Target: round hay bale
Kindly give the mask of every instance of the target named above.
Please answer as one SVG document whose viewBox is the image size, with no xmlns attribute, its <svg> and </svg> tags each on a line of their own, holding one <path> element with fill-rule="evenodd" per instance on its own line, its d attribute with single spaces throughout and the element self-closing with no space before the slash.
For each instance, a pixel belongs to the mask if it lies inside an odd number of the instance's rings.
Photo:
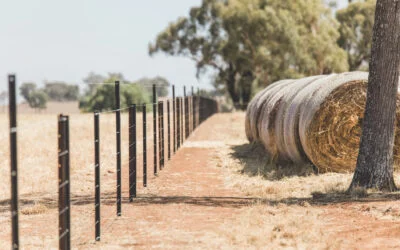
<svg viewBox="0 0 400 250">
<path fill-rule="evenodd" d="M 263 144 L 268 153 L 270 154 L 273 160 L 275 160 L 279 158 L 278 150 L 276 142 L 275 125 L 275 121 L 277 117 L 277 113 L 282 103 L 282 98 L 296 85 L 296 80 L 291 80 L 289 81 L 284 81 L 273 89 L 272 89 L 267 93 L 264 94 L 263 102 L 261 106 L 259 118 L 257 124 L 259 139 Z"/>
<path fill-rule="evenodd" d="M 294 97 L 305 88 L 311 84 L 315 81 L 322 78 L 326 78 L 326 75 L 318 75 L 304 78 L 297 80 L 291 86 L 286 93 L 282 98 L 278 107 L 275 122 L 275 133 L 276 137 L 275 140 L 278 152 L 279 158 L 282 160 L 292 160 L 289 154 L 289 148 L 301 146 L 296 144 L 289 144 L 285 143 L 285 137 L 290 136 L 298 136 L 298 131 L 288 131 L 287 128 L 291 129 L 296 130 L 295 126 L 285 127 L 284 125 L 285 117 L 289 115 L 294 116 L 298 114 L 289 113 L 289 107 Z M 286 140 L 287 142 L 292 140 Z"/>
<path fill-rule="evenodd" d="M 255 104 L 262 95 L 264 92 L 268 90 L 269 86 L 265 88 L 257 93 L 252 99 L 249 103 L 247 107 L 245 119 L 245 130 L 247 139 L 251 142 L 255 141 L 256 139 L 254 135 L 253 136 L 253 132 L 251 129 L 251 121 L 254 119 L 253 114 L 255 113 L 254 108 Z"/>
<path fill-rule="evenodd" d="M 308 157 L 321 172 L 331 171 L 336 172 L 349 172 L 355 169 L 358 154 L 361 131 L 361 125 L 364 114 L 367 88 L 368 74 L 364 72 L 349 72 L 325 79 L 327 80 L 320 88 L 316 88 L 309 97 L 307 101 L 300 107 L 299 128 L 299 133 L 302 146 Z M 399 130 L 396 128 L 395 153 L 395 161 L 399 162 L 399 149 L 400 143 Z M 400 99 L 398 98 L 397 120 L 397 124 L 400 124 Z"/>
<path fill-rule="evenodd" d="M 259 134 L 260 128 L 260 121 L 262 117 L 264 114 L 262 113 L 265 105 L 266 105 L 275 94 L 275 93 L 279 92 L 279 90 L 283 88 L 294 81 L 295 80 L 282 80 L 272 84 L 268 89 L 268 90 L 263 93 L 255 104 L 254 107 L 254 113 L 252 114 L 253 118 L 254 119 L 250 120 L 250 125 L 254 135 L 255 135 L 258 141 L 261 141 Z"/>
<path fill-rule="evenodd" d="M 287 83 L 285 82 L 289 82 L 292 80 L 283 80 L 272 83 L 264 89 L 258 92 L 257 94 L 252 100 L 249 104 L 246 112 L 245 125 L 246 136 L 250 142 L 255 141 L 259 139 L 257 125 L 262 105 L 264 103 L 270 92 L 277 88 L 280 88 L 282 84 Z"/>
<path fill-rule="evenodd" d="M 299 134 L 299 126 L 300 110 L 302 106 L 307 101 L 318 88 L 322 88 L 326 82 L 335 77 L 338 76 L 334 74 L 332 75 L 326 75 L 320 78 L 315 80 L 307 85 L 295 94 L 292 99 L 288 101 L 286 111 L 286 113 L 283 118 L 284 135 L 283 137 L 289 159 L 295 163 L 302 164 L 310 161 L 308 158 L 302 147 Z"/>
<path fill-rule="evenodd" d="M 258 134 L 258 127 L 257 129 L 258 120 L 260 116 L 260 112 L 263 104 L 267 99 L 270 95 L 271 91 L 274 91 L 274 89 L 279 88 L 284 84 L 291 81 L 292 80 L 283 80 L 275 82 L 274 82 L 258 93 L 257 98 L 256 97 L 252 100 L 250 108 L 248 109 L 249 119 L 249 126 L 254 139 L 254 140 L 258 140 L 259 139 Z"/>
</svg>

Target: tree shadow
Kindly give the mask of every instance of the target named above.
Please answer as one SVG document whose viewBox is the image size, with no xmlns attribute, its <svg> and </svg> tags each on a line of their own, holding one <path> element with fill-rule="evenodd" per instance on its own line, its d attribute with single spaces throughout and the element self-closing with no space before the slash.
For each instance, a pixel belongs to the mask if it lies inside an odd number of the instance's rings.
<svg viewBox="0 0 400 250">
<path fill-rule="evenodd" d="M 275 159 L 268 154 L 261 143 L 246 143 L 246 144 L 231 146 L 232 151 L 231 156 L 239 160 L 243 164 L 243 168 L 239 173 L 245 174 L 249 176 L 255 176 L 262 175 L 265 179 L 273 181 L 274 180 L 279 180 L 285 177 L 298 176 L 308 176 L 316 173 L 314 166 L 310 163 L 301 165 L 295 164 L 291 162 Z"/>
<path fill-rule="evenodd" d="M 187 205 L 209 207 L 236 208 L 236 209 L 256 205 L 263 205 L 276 206 L 279 204 L 285 204 L 289 206 L 297 205 L 302 206 L 306 204 L 313 206 L 323 206 L 331 204 L 366 203 L 396 201 L 400 199 L 400 192 L 392 193 L 369 193 L 365 192 L 349 193 L 337 191 L 332 191 L 327 193 L 313 193 L 311 197 L 304 198 L 292 197 L 281 199 L 273 199 L 254 197 L 209 196 L 162 196 L 140 195 L 131 201 L 127 197 L 123 197 L 121 201 L 123 206 L 135 206 L 168 205 Z M 58 197 L 29 198 L 24 197 L 19 200 L 20 210 L 38 204 L 44 205 L 48 209 L 58 209 Z M 78 206 L 93 205 L 93 210 L 95 201 L 93 195 L 76 195 L 71 197 L 71 207 Z M 114 193 L 102 194 L 101 201 L 101 205 L 112 206 L 116 205 L 116 197 Z M 0 200 L 0 213 L 10 212 L 10 199 Z"/>
</svg>

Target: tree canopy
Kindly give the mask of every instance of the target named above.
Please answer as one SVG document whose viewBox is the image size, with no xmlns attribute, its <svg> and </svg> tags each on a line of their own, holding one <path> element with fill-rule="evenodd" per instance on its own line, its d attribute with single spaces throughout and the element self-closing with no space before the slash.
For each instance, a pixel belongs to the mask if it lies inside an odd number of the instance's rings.
<svg viewBox="0 0 400 250">
<path fill-rule="evenodd" d="M 20 87 L 20 93 L 28 103 L 31 108 L 39 109 L 43 109 L 46 108 L 47 100 L 48 100 L 48 96 L 45 91 L 41 89 L 37 89 L 36 83 L 28 82 L 27 83 L 23 83 Z"/>
<path fill-rule="evenodd" d="M 376 0 L 364 0 L 355 2 L 349 4 L 348 7 L 337 11 L 336 17 L 340 24 L 339 30 L 340 36 L 338 43 L 341 47 L 347 51 L 348 55 L 348 62 L 351 70 L 368 70 L 368 63 L 371 56 L 370 51 L 371 51 L 372 35 L 374 20 Z"/>
<path fill-rule="evenodd" d="M 150 96 L 149 92 L 140 85 L 133 82 L 127 81 L 121 73 L 109 73 L 107 77 L 103 77 L 103 82 L 99 83 L 91 82 L 87 81 L 88 84 L 92 84 L 91 91 L 86 94 L 80 101 L 80 108 L 84 111 L 88 112 L 108 110 L 115 109 L 115 81 L 120 81 L 120 97 L 121 107 L 127 107 L 133 104 L 137 104 L 150 103 Z M 89 75 L 95 73 L 90 73 Z"/>
<path fill-rule="evenodd" d="M 183 17 L 172 23 L 158 35 L 154 43 L 149 45 L 149 53 L 163 52 L 175 56 L 184 56 L 196 61 L 197 73 L 199 77 L 208 70 L 213 69 L 215 73 L 214 83 L 216 87 L 223 87 L 229 94 L 237 108 L 245 108 L 256 87 L 266 85 L 279 79 L 299 77 L 309 75 L 346 71 L 348 69 L 347 56 L 344 50 L 339 47 L 336 42 L 339 37 L 338 24 L 332 16 L 330 10 L 319 0 L 305 0 L 293 1 L 289 3 L 278 0 L 203 0 L 201 6 L 191 8 L 188 17 Z"/>
<path fill-rule="evenodd" d="M 170 85 L 170 84 L 167 79 L 163 78 L 164 77 L 156 76 L 158 77 L 150 78 L 144 78 L 137 80 L 137 82 L 136 83 L 140 85 L 149 91 L 151 89 L 154 83 L 156 86 L 156 92 L 158 97 L 163 97 L 167 96 L 169 92 L 168 89 Z"/>
<path fill-rule="evenodd" d="M 78 100 L 79 94 L 79 88 L 77 85 L 73 85 L 62 82 L 45 82 L 44 92 L 47 94 L 50 100 L 62 102 L 60 101 L 74 101 Z"/>
<path fill-rule="evenodd" d="M 20 95 L 28 102 L 29 102 L 30 96 L 31 93 L 36 90 L 36 84 L 31 82 L 26 82 L 21 85 L 19 89 L 20 89 Z"/>
<path fill-rule="evenodd" d="M 34 108 L 35 109 L 45 109 L 47 104 L 48 96 L 43 90 L 35 90 L 37 91 L 33 91 L 30 95 L 29 102 L 30 107 Z"/>
</svg>

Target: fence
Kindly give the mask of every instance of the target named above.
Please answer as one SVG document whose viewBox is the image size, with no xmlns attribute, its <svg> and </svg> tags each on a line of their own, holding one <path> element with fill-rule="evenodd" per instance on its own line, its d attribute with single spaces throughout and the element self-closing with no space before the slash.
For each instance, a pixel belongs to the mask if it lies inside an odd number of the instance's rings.
<svg viewBox="0 0 400 250">
<path fill-rule="evenodd" d="M 153 162 L 153 174 L 157 177 L 166 164 L 179 149 L 183 143 L 203 121 L 218 111 L 218 107 L 215 100 L 194 94 L 193 88 L 190 96 L 186 96 L 186 88 L 184 88 L 184 97 L 175 97 L 175 87 L 172 85 L 172 98 L 158 100 L 156 93 L 157 86 L 153 85 L 153 103 L 135 104 L 128 107 L 120 107 L 120 101 L 119 84 L 118 80 L 115 84 L 115 110 L 95 111 L 93 117 L 94 138 L 93 142 L 94 156 L 94 214 L 93 223 L 95 241 L 101 241 L 101 181 L 100 170 L 103 163 L 101 157 L 101 142 L 100 134 L 102 114 L 115 113 L 115 136 L 116 146 L 115 150 L 116 174 L 115 200 L 116 208 L 116 216 L 122 216 L 122 173 L 121 168 L 124 163 L 121 154 L 121 111 L 128 111 L 128 133 L 129 137 L 128 154 L 128 176 L 128 202 L 133 202 L 137 196 L 137 185 L 141 182 L 144 188 L 148 186 L 148 154 L 152 154 Z M 72 183 L 70 173 L 70 160 L 74 157 L 70 149 L 70 117 L 60 113 L 58 117 L 58 229 L 59 249 L 70 249 L 73 243 L 71 239 L 71 206 L 75 205 L 71 201 L 71 187 Z M 12 249 L 18 249 L 21 245 L 19 240 L 18 197 L 17 132 L 16 87 L 15 74 L 8 77 L 9 89 L 10 148 L 11 182 L 11 199 Z M 149 131 L 148 115 L 147 110 L 152 108 L 152 131 Z M 142 167 L 142 176 L 137 175 Z M 137 132 L 141 128 L 141 134 Z M 138 116 L 141 112 L 142 118 Z"/>
</svg>

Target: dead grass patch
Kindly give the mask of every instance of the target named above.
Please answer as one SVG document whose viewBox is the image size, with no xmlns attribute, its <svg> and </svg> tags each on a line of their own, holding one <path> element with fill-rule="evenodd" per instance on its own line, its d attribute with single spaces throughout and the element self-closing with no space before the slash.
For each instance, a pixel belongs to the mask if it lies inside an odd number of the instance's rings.
<svg viewBox="0 0 400 250">
<path fill-rule="evenodd" d="M 23 215 L 32 215 L 41 214 L 45 213 L 48 209 L 45 205 L 38 203 L 36 203 L 32 206 L 25 207 L 20 210 Z"/>
<path fill-rule="evenodd" d="M 220 236 L 227 240 L 231 246 L 239 246 L 251 249 L 275 249 L 288 248 L 303 249 L 315 247 L 320 248 L 328 248 L 340 245 L 340 240 L 336 239 L 327 240 L 328 235 L 322 229 L 321 215 L 323 216 L 321 210 L 310 207 L 288 206 L 284 204 L 280 204 L 274 207 L 261 205 L 256 205 L 242 209 L 242 213 L 233 220 L 226 223 L 220 227 Z"/>
</svg>

